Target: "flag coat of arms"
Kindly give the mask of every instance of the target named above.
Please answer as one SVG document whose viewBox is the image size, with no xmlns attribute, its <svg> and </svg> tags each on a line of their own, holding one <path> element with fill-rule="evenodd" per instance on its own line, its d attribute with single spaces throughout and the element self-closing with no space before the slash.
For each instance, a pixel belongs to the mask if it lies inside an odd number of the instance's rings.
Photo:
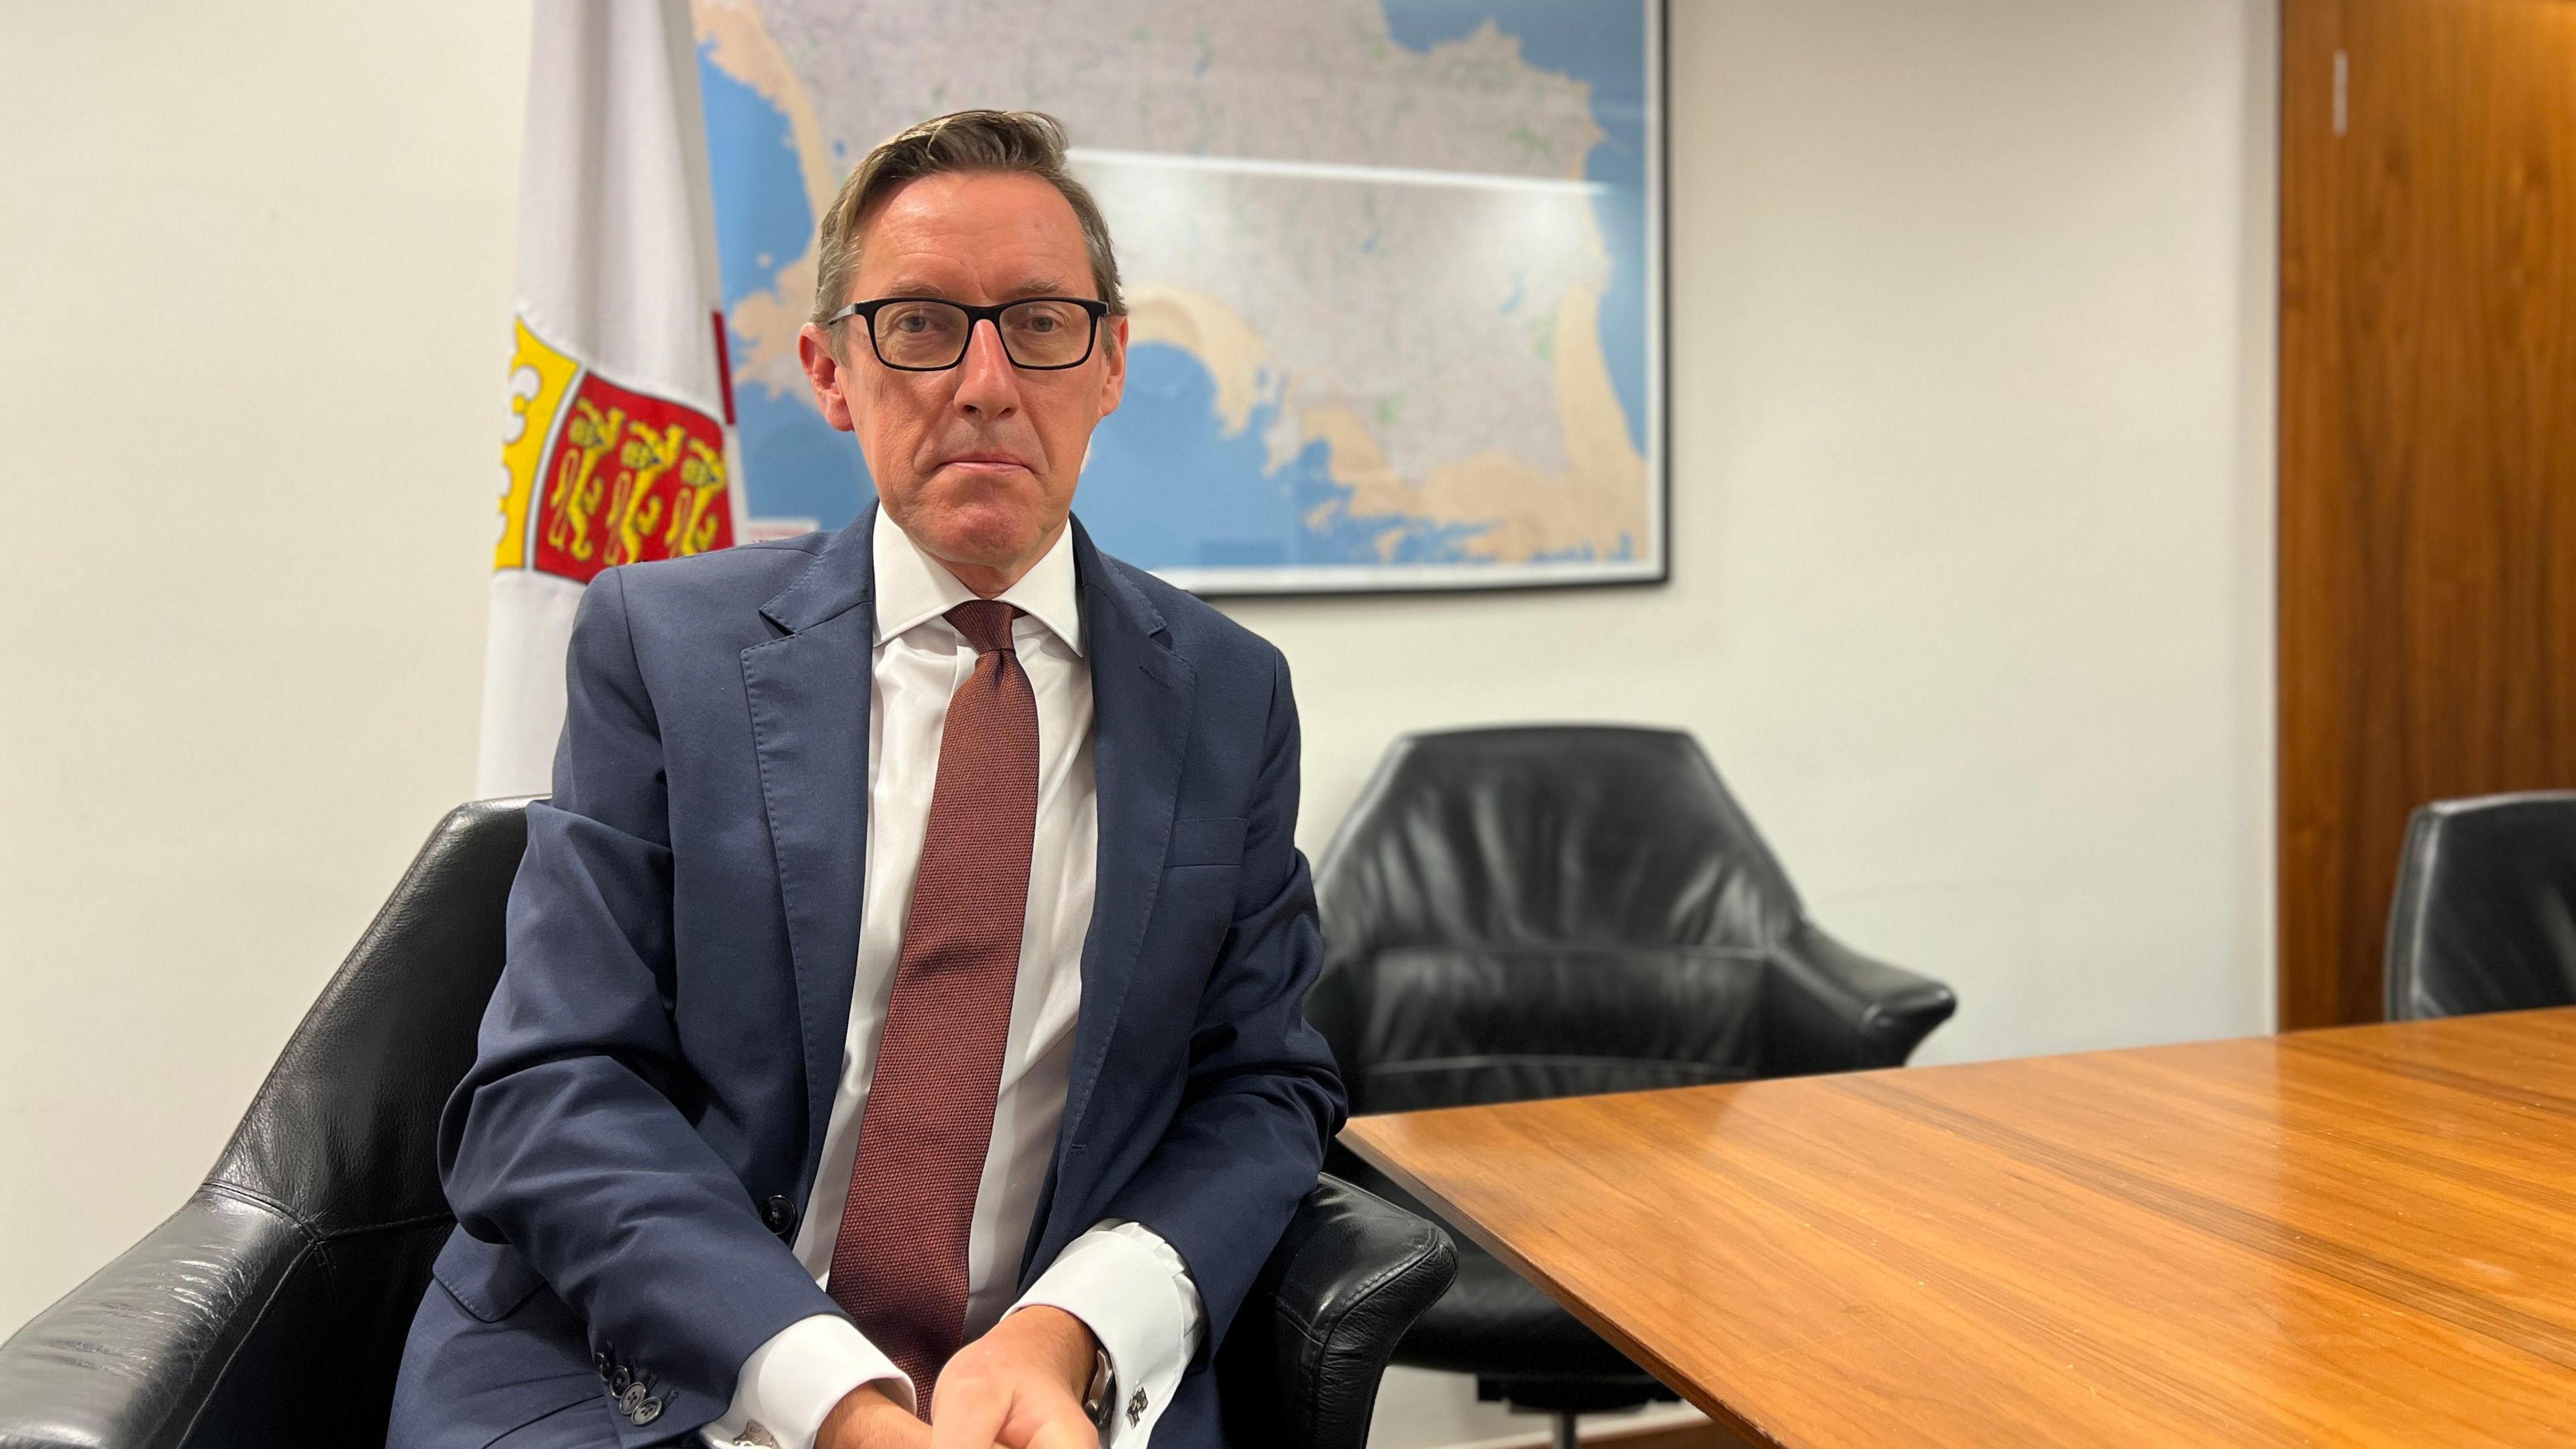
<svg viewBox="0 0 2576 1449">
<path fill-rule="evenodd" d="M 537 6 L 521 179 L 516 291 L 478 762 L 478 796 L 545 793 L 564 711 L 566 643 L 582 589 L 605 567 L 727 547 L 744 532 L 697 66 L 687 0 L 552 0 Z"/>
</svg>

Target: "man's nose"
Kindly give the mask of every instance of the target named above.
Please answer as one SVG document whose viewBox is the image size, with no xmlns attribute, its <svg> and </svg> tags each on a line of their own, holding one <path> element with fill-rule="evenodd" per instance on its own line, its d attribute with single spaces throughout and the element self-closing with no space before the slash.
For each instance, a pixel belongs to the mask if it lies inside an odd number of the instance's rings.
<svg viewBox="0 0 2576 1449">
<path fill-rule="evenodd" d="M 960 376 L 956 400 L 961 409 L 990 418 L 1006 417 L 1016 410 L 1018 375 L 1003 346 L 997 324 L 985 318 L 971 327 L 965 356 L 959 365 Z"/>
</svg>

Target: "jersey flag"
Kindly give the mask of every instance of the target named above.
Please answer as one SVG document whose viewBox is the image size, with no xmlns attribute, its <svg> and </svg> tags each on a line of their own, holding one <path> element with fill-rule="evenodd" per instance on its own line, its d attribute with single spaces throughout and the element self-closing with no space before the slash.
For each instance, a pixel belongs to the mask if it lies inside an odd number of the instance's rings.
<svg viewBox="0 0 2576 1449">
<path fill-rule="evenodd" d="M 483 798 L 545 792 L 565 706 L 565 647 L 582 590 L 603 568 L 730 546 L 743 531 L 698 72 L 687 0 L 552 0 L 537 7 L 522 163 L 516 288 L 476 789 Z"/>
</svg>

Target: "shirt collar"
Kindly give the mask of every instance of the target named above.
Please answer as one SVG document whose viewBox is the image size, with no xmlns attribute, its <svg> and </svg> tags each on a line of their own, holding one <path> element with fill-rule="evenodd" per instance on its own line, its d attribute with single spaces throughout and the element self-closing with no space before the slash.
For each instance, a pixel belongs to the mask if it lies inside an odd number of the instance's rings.
<svg viewBox="0 0 2576 1449">
<path fill-rule="evenodd" d="M 880 506 L 872 535 L 876 624 L 874 642 L 881 644 L 977 596 L 935 559 L 920 550 Z M 1080 657 L 1083 647 L 1069 522 L 1051 548 L 1018 580 L 998 596 L 1045 626 Z"/>
</svg>

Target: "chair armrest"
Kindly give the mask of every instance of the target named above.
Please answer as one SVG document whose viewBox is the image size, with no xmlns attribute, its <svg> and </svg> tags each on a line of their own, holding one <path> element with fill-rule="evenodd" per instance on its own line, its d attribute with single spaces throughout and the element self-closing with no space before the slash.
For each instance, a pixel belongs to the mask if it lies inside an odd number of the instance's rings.
<svg viewBox="0 0 2576 1449">
<path fill-rule="evenodd" d="M 1772 958 L 1782 987 L 1766 1004 L 1774 1029 L 1766 1043 L 1766 1076 L 1901 1066 L 1919 1042 L 1956 1011 L 1956 998 L 1945 984 L 1854 951 L 1811 924 L 1803 921 L 1776 945 Z"/>
<path fill-rule="evenodd" d="M 1380 1379 L 1400 1337 L 1447 1290 L 1456 1272 L 1456 1249 L 1444 1229 L 1331 1176 L 1322 1176 L 1304 1201 L 1257 1278 L 1216 1357 L 1229 1440 L 1240 1446 L 1292 1446 L 1296 1449 L 1364 1449 Z"/>
<path fill-rule="evenodd" d="M 312 1240 L 279 1212 L 218 1188 L 201 1188 L 186 1204 L 129 1249 L 0 1344 L 0 1449 L 171 1449 L 184 1441 L 221 1388 L 232 1400 L 260 1389 L 225 1382 L 225 1369 L 265 1313 L 294 1311 L 290 1298 L 313 1291 L 313 1275 L 294 1271 L 313 1248 Z"/>
</svg>

